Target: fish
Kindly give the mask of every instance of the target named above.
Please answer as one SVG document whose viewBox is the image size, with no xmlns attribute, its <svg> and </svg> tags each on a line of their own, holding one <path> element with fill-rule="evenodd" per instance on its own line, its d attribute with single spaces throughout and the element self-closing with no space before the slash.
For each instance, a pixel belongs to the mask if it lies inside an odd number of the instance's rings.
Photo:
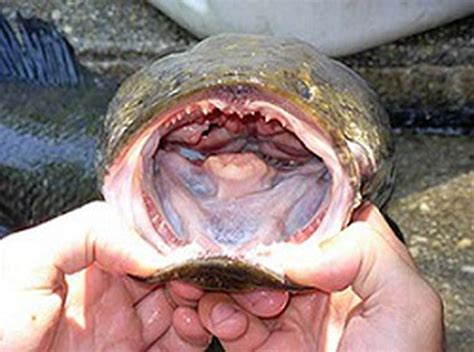
<svg viewBox="0 0 474 352">
<path fill-rule="evenodd" d="M 89 71 L 77 61 L 72 47 L 53 25 L 38 18 L 24 18 L 18 13 L 15 20 L 9 21 L 0 12 L 0 238 L 18 230 L 33 226 L 94 200 L 101 199 L 95 168 L 95 162 L 102 122 L 109 102 L 117 89 L 117 82 Z"/>
<path fill-rule="evenodd" d="M 42 88 L 19 103 L 13 96 L 0 95 L 0 137 L 3 142 L 11 129 L 15 134 L 0 155 L 1 188 L 11 190 L 8 196 L 0 198 L 0 213 L 29 215 L 27 224 L 52 216 L 98 195 L 114 208 L 124 220 L 164 258 L 164 264 L 151 276 L 137 279 L 156 284 L 178 279 L 208 290 L 239 292 L 262 288 L 296 291 L 309 289 L 291 281 L 284 273 L 283 266 L 289 248 L 303 244 L 317 243 L 340 231 L 350 223 L 352 212 L 367 201 L 381 206 L 388 199 L 394 184 L 394 148 L 388 116 L 375 95 L 362 78 L 346 66 L 318 52 L 313 46 L 300 40 L 258 35 L 224 34 L 209 37 L 188 50 L 166 56 L 144 67 L 121 83 L 117 90 L 113 84 L 97 84 L 97 79 L 82 79 L 71 86 Z M 60 146 L 58 154 L 42 152 L 45 159 L 40 164 L 54 173 L 26 173 L 25 168 L 10 169 L 32 156 L 23 156 L 13 148 L 15 143 L 41 150 L 35 139 Z M 47 100 L 50 113 L 38 114 L 36 99 L 45 100 L 44 94 L 51 90 L 58 91 L 55 102 Z M 96 103 L 86 103 L 84 95 L 74 104 L 65 99 L 65 89 L 75 96 L 80 92 Z M 31 215 L 30 204 L 42 208 L 54 203 L 55 210 Z M 71 112 L 57 116 L 55 103 L 69 107 Z M 14 115 L 5 107 L 4 99 L 18 107 Z M 35 123 L 25 124 L 22 108 L 35 109 L 25 116 Z M 4 179 L 2 175 L 15 170 L 16 178 Z M 86 175 L 90 175 L 84 186 L 76 186 Z M 77 114 L 78 105 L 88 113 Z M 1 89 L 19 82 L 0 84 Z M 26 180 L 23 184 L 15 181 L 19 176 Z M 25 92 L 31 84 L 23 81 Z M 103 93 L 95 100 L 97 89 Z M 95 114 L 87 110 L 96 106 Z"/>
</svg>

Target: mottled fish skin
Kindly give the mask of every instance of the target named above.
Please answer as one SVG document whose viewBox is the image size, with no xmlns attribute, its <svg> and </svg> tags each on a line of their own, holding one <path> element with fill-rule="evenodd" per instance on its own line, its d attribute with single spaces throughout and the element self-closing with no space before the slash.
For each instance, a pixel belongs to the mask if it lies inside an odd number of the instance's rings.
<svg viewBox="0 0 474 352">
<path fill-rule="evenodd" d="M 353 188 L 359 192 L 359 203 L 363 199 L 371 200 L 380 205 L 386 200 L 391 191 L 393 168 L 393 144 L 387 115 L 374 94 L 362 79 L 345 66 L 319 53 L 311 46 L 299 40 L 250 35 L 224 34 L 206 39 L 187 52 L 168 56 L 144 68 L 126 80 L 111 103 L 105 122 L 101 158 L 101 179 L 106 173 L 108 168 L 130 140 L 155 117 L 173 105 L 196 93 L 214 87 L 254 86 L 275 94 L 289 101 L 314 120 L 331 138 L 340 162 L 349 175 Z M 359 167 L 350 150 L 351 143 L 367 152 L 370 175 L 359 175 Z M 231 88 L 228 94 L 240 94 Z"/>
<path fill-rule="evenodd" d="M 71 45 L 56 31 L 53 25 L 36 18 L 25 19 L 18 15 L 16 22 L 18 33 L 14 32 L 9 22 L 0 13 L 0 238 L 11 231 L 37 224 L 47 219 L 65 212 L 101 196 L 97 186 L 95 159 L 99 137 L 108 103 L 116 90 L 116 83 L 89 72 L 76 61 Z"/>
<path fill-rule="evenodd" d="M 115 89 L 111 86 L 99 87 L 92 82 L 78 87 L 47 88 L 23 83 L 0 84 L 0 223 L 12 230 L 33 225 L 77 207 L 87 202 L 101 197 L 97 184 L 95 165 L 95 158 L 102 121 L 108 103 Z"/>
</svg>

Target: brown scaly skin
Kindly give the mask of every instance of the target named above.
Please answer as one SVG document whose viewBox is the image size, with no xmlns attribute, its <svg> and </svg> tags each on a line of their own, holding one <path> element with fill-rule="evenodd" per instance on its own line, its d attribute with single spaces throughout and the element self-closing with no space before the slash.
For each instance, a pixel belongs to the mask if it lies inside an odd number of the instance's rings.
<svg viewBox="0 0 474 352">
<path fill-rule="evenodd" d="M 182 263 L 178 263 L 174 266 L 167 268 L 161 269 L 152 276 L 144 278 L 131 276 L 137 280 L 152 284 L 162 284 L 172 280 L 184 280 L 209 291 L 244 292 L 254 290 L 262 287 L 289 291 L 294 292 L 312 291 L 315 288 L 300 285 L 292 282 L 285 277 L 283 280 L 264 268 L 257 268 L 242 261 L 231 258 L 223 257 L 214 257 L 210 258 L 199 258 Z"/>
</svg>

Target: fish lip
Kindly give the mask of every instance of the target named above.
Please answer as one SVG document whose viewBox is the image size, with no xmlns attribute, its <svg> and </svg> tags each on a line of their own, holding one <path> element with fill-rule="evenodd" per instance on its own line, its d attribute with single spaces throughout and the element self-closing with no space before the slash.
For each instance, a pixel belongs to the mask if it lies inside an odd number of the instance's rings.
<svg viewBox="0 0 474 352">
<path fill-rule="evenodd" d="M 131 277 L 141 282 L 152 285 L 159 285 L 174 280 L 180 280 L 192 284 L 209 291 L 242 292 L 264 287 L 269 289 L 282 290 L 293 292 L 304 292 L 316 290 L 312 287 L 298 284 L 292 281 L 284 275 L 278 277 L 271 271 L 257 264 L 253 264 L 241 259 L 222 255 L 217 256 L 203 257 L 191 259 L 175 265 L 170 265 L 160 269 L 151 275 L 144 277 L 129 275 Z"/>
<path fill-rule="evenodd" d="M 185 108 L 182 107 L 208 99 L 215 99 L 214 103 L 219 100 L 212 92 L 222 92 L 223 87 L 220 85 L 190 94 L 184 99 L 180 99 L 166 111 L 154 116 L 130 141 L 128 147 L 124 149 L 110 169 L 104 180 L 103 193 L 106 200 L 116 206 L 127 202 L 121 202 L 113 192 L 113 176 L 119 172 L 122 166 L 119 161 L 134 159 L 138 161 L 149 137 L 174 116 Z M 309 137 L 301 137 L 301 131 L 316 130 L 320 129 L 318 125 L 295 105 L 288 101 L 286 97 L 277 95 L 270 91 L 263 91 L 261 87 L 250 85 L 250 89 L 243 89 L 244 95 L 248 97 L 248 92 L 258 92 L 260 97 L 265 100 L 263 105 L 267 104 L 267 108 L 271 105 L 279 108 L 281 114 L 287 114 L 286 121 L 296 114 L 299 118 L 297 127 L 300 131 L 296 134 L 311 151 L 320 156 L 315 150 L 314 146 L 308 147 L 307 143 L 313 143 Z M 242 262 L 254 267 L 265 267 L 281 282 L 286 282 L 285 288 L 289 289 L 291 284 L 285 281 L 281 263 L 273 263 L 267 258 L 261 263 L 252 259 L 262 257 L 261 253 L 270 253 L 269 258 L 272 257 L 272 246 L 263 245 L 249 251 L 249 257 Z M 162 254 L 169 255 L 171 250 L 168 244 L 162 243 L 161 236 L 157 236 L 154 228 L 148 224 L 141 226 L 138 232 Z M 339 216 L 341 223 L 333 225 L 333 230 L 328 232 L 329 236 L 347 224 L 351 214 L 354 189 L 346 183 L 345 192 L 343 216 Z M 336 152 L 331 149 L 331 159 L 339 168 L 339 181 L 334 183 L 343 184 L 342 179 L 346 176 L 345 164 L 341 163 Z M 119 206 L 119 210 L 127 217 L 128 223 L 132 225 L 136 224 L 134 217 L 134 207 L 129 203 L 126 210 Z M 226 98 L 229 105 L 239 99 L 234 93 L 238 90 L 242 91 L 242 83 L 234 89 L 225 88 L 225 95 L 231 98 Z M 183 247 L 178 246 L 178 250 L 184 249 L 198 255 L 202 255 L 203 251 L 195 250 L 189 244 Z M 320 137 L 331 143 L 332 139 L 326 131 L 320 130 Z M 176 257 L 178 261 L 188 260 L 192 261 L 192 257 L 186 256 Z M 131 203 L 142 207 L 139 200 L 133 199 Z M 129 193 L 134 186 L 133 182 L 128 181 Z M 135 152 L 132 148 L 138 143 L 142 143 Z M 329 226 L 329 216 L 325 216 L 326 221 L 325 226 Z M 168 266 L 178 270 L 182 266 Z M 160 230 L 165 232 L 171 230 L 164 227 Z M 210 260 L 211 256 L 205 256 L 206 260 Z M 204 270 L 206 265 L 200 267 Z M 294 113 L 289 113 L 288 109 Z M 323 159 L 327 165 L 327 160 Z M 124 163 L 126 168 L 128 163 Z"/>
</svg>

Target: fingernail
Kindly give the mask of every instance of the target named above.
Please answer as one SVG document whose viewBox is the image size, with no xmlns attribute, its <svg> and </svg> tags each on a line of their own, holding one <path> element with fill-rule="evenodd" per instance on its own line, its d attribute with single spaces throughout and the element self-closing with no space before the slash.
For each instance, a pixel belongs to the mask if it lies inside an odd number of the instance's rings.
<svg viewBox="0 0 474 352">
<path fill-rule="evenodd" d="M 282 311 L 285 307 L 288 301 L 288 293 L 284 291 L 255 291 L 247 293 L 234 294 L 234 298 L 236 298 L 238 303 L 242 305 L 242 303 L 246 309 L 251 309 L 252 313 L 257 315 L 261 317 L 270 317 L 274 316 Z"/>
<path fill-rule="evenodd" d="M 214 325 L 218 325 L 227 320 L 239 312 L 232 304 L 224 303 L 217 303 L 212 310 L 211 315 L 211 320 Z"/>
</svg>

